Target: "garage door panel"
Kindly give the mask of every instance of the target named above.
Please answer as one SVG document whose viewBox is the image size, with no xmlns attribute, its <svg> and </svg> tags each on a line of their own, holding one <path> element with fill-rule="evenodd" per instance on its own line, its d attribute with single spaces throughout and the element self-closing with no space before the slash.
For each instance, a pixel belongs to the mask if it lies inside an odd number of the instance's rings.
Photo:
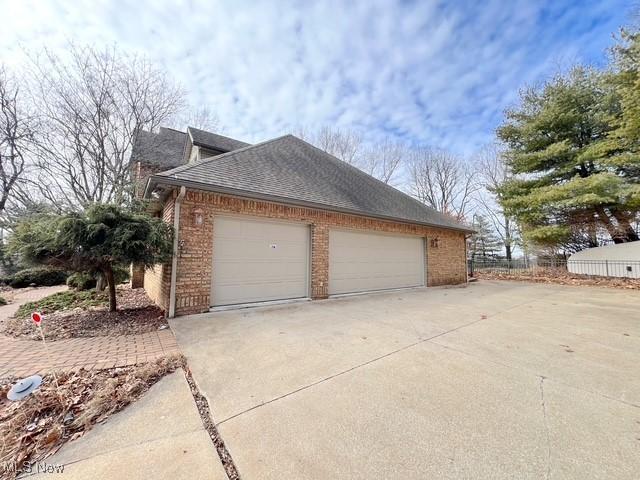
<svg viewBox="0 0 640 480">
<path fill-rule="evenodd" d="M 335 294 L 420 286 L 424 285 L 424 240 L 420 237 L 397 236 L 367 232 L 344 231 L 336 230 L 330 232 L 329 261 L 329 294 Z"/>
<path fill-rule="evenodd" d="M 212 305 L 225 305 L 304 297 L 308 296 L 309 240 L 308 225 L 292 224 L 228 217 L 216 217 L 214 225 L 213 266 L 212 289 Z"/>
</svg>

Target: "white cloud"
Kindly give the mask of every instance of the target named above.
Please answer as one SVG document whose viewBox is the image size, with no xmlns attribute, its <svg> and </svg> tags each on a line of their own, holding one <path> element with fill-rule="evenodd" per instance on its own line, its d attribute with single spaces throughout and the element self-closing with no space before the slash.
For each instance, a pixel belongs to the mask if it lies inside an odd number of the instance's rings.
<svg viewBox="0 0 640 480">
<path fill-rule="evenodd" d="M 605 46 L 611 43 L 610 34 L 624 20 L 625 8 L 623 0 L 572 2 L 534 2 L 527 0 L 472 2 L 404 2 L 398 1 L 328 2 L 156 1 L 24 1 L 0 0 L 5 25 L 0 34 L 0 48 L 5 62 L 17 63 L 23 55 L 20 46 L 36 50 L 45 45 L 54 49 L 63 48 L 68 40 L 100 44 L 115 44 L 147 54 L 188 87 L 193 103 L 208 103 L 219 116 L 227 134 L 254 142 L 294 130 L 300 125 L 312 128 L 327 124 L 355 128 L 371 138 L 390 133 L 415 144 L 430 144 L 467 154 L 490 139 L 504 108 L 516 100 L 517 90 L 523 83 L 537 81 L 555 70 L 558 59 L 589 60 L 600 57 Z"/>
</svg>

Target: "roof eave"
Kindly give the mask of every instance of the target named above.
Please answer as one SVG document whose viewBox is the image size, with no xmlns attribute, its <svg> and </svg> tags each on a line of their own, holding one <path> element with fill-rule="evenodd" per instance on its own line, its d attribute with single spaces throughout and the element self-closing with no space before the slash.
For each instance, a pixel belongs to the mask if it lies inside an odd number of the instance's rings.
<svg viewBox="0 0 640 480">
<path fill-rule="evenodd" d="M 473 233 L 474 230 L 462 226 L 457 227 L 418 221 L 397 217 L 387 216 L 379 214 L 332 206 L 324 204 L 293 199 L 274 195 L 262 194 L 245 190 L 236 189 L 176 178 L 159 175 L 154 175 L 148 178 L 144 194 L 144 198 L 149 198 L 152 192 L 157 185 L 163 184 L 175 186 L 183 186 L 194 189 L 223 194 L 244 198 L 256 200 L 261 200 L 310 208 L 322 210 L 361 216 L 396 222 L 419 225 L 468 233 Z"/>
</svg>

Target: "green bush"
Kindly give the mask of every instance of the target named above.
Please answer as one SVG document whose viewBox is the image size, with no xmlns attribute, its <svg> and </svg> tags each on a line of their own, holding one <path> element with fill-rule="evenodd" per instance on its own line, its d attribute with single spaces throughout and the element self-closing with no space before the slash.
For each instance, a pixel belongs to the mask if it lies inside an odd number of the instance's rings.
<svg viewBox="0 0 640 480">
<path fill-rule="evenodd" d="M 88 290 L 96 287 L 97 281 L 97 274 L 91 274 L 84 272 L 77 272 L 70 275 L 67 279 L 66 284 L 71 288 L 78 290 Z M 127 282 L 130 276 L 128 267 L 115 266 L 114 269 L 114 277 L 116 284 L 121 284 Z"/>
<path fill-rule="evenodd" d="M 78 307 L 83 308 L 94 306 L 104 306 L 108 304 L 108 295 L 104 292 L 96 292 L 95 290 L 81 291 L 76 291 L 70 290 L 56 293 L 34 302 L 29 302 L 21 305 L 15 314 L 16 318 L 28 318 L 33 311 L 38 311 L 44 314 L 49 314 L 56 311 L 63 310 L 69 310 Z"/>
<path fill-rule="evenodd" d="M 67 278 L 66 283 L 68 287 L 78 290 L 87 290 L 95 288 L 97 282 L 95 277 L 87 273 L 76 272 L 72 274 Z"/>
<path fill-rule="evenodd" d="M 7 301 L 5 298 L 0 296 L 0 305 L 7 305 L 8 302 Z"/>
<path fill-rule="evenodd" d="M 5 282 L 12 287 L 17 288 L 22 288 L 27 287 L 33 284 L 36 286 L 49 286 L 65 284 L 66 279 L 68 274 L 63 271 L 46 267 L 36 267 L 19 271 L 12 276 L 5 279 Z"/>
<path fill-rule="evenodd" d="M 130 271 L 129 267 L 119 266 L 115 266 L 114 269 L 114 276 L 116 284 L 121 284 L 129 281 L 130 277 Z"/>
</svg>

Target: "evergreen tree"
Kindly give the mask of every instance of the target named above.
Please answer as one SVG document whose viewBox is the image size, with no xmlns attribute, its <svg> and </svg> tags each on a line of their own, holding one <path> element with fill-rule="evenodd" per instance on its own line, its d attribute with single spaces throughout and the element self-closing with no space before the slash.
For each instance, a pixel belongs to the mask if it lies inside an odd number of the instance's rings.
<svg viewBox="0 0 640 480">
<path fill-rule="evenodd" d="M 626 146 L 614 149 L 612 138 L 617 135 L 627 140 L 626 133 L 617 133 L 616 125 L 624 118 L 623 110 L 625 103 L 617 85 L 611 81 L 610 75 L 590 69 L 576 67 L 567 76 L 558 76 L 538 89 L 529 89 L 522 92 L 520 106 L 506 113 L 506 121 L 498 130 L 498 136 L 507 146 L 506 157 L 508 165 L 516 176 L 502 185 L 500 191 L 505 209 L 516 218 L 528 240 L 540 246 L 554 246 L 566 244 L 579 233 L 595 240 L 599 229 L 604 228 L 615 243 L 639 240 L 632 225 L 640 209 L 640 185 L 638 156 L 630 153 Z"/>
<path fill-rule="evenodd" d="M 496 257 L 504 245 L 492 227 L 489 221 L 482 215 L 475 214 L 473 218 L 472 227 L 476 232 L 471 236 L 469 246 L 469 254 L 473 260 L 479 257 Z"/>
<path fill-rule="evenodd" d="M 116 296 L 114 268 L 118 266 L 128 266 L 132 263 L 141 264 L 147 267 L 170 260 L 172 251 L 172 228 L 159 219 L 113 205 L 95 204 L 82 212 L 62 215 L 42 214 L 26 219 L 17 225 L 9 241 L 10 250 L 19 255 L 22 260 L 33 263 L 50 265 L 71 271 L 94 273 L 100 272 L 107 281 L 109 289 L 110 311 L 116 311 Z"/>
</svg>

